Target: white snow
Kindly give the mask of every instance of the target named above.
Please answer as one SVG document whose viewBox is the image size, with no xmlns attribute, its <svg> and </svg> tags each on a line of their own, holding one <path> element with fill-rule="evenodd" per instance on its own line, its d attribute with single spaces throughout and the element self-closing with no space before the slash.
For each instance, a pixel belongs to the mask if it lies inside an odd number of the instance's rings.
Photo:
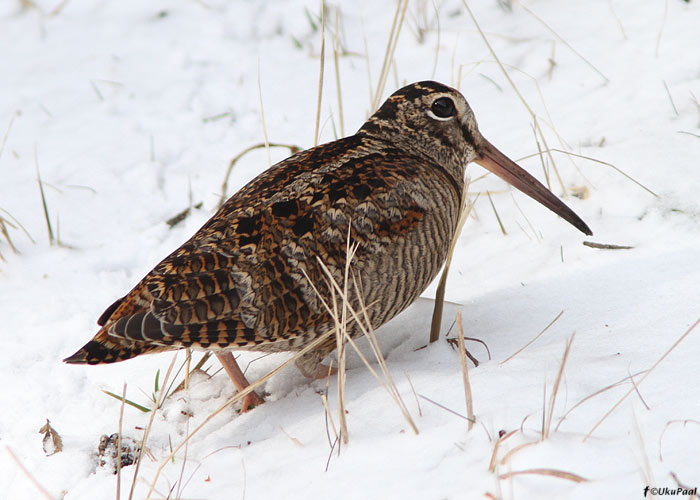
<svg viewBox="0 0 700 500">
<path fill-rule="evenodd" d="M 466 343 L 481 365 L 469 369 L 477 425 L 469 432 L 463 419 L 414 395 L 408 378 L 418 393 L 460 414 L 466 414 L 459 355 L 442 339 L 426 349 L 435 283 L 415 305 L 377 332 L 390 370 L 420 432 L 415 436 L 396 406 L 355 354 L 350 355 L 346 398 L 350 443 L 331 455 L 321 397 L 325 381 L 307 381 L 291 366 L 267 382 L 268 403 L 244 415 L 229 407 L 201 430 L 163 471 L 155 487 L 160 496 L 186 499 L 443 498 L 643 498 L 645 486 L 661 487 L 700 486 L 700 331 L 693 331 L 586 440 L 589 431 L 631 387 L 629 379 L 573 408 L 580 400 L 652 366 L 700 316 L 700 135 L 699 1 L 529 0 L 521 2 L 597 68 L 592 67 L 515 1 L 510 12 L 491 0 L 469 3 L 489 41 L 538 119 L 549 146 L 611 163 L 658 194 L 658 198 L 606 165 L 553 153 L 566 188 L 586 186 L 590 196 L 565 200 L 596 233 L 590 239 L 493 176 L 471 183 L 471 192 L 489 191 L 508 235 L 502 234 L 486 195 L 481 194 L 460 238 L 448 284 L 443 337 L 461 309 L 466 335 L 485 341 L 492 358 L 478 342 Z M 96 332 L 96 317 L 166 255 L 187 239 L 215 210 L 228 161 L 245 148 L 262 140 L 261 95 L 269 141 L 313 146 L 321 36 L 307 19 L 320 13 L 319 1 L 92 2 L 38 0 L 0 3 L 0 183 L 0 216 L 21 222 L 35 242 L 18 229 L 8 228 L 18 255 L 0 234 L 0 335 L 4 354 L 0 369 L 3 409 L 0 413 L 0 500 L 45 498 L 36 482 L 54 499 L 114 499 L 117 477 L 95 465 L 100 435 L 117 433 L 120 403 L 101 391 L 127 392 L 127 398 L 148 406 L 157 370 L 162 380 L 173 354 L 154 355 L 96 368 L 61 363 Z M 470 102 L 485 136 L 514 160 L 538 152 L 530 116 L 486 48 L 461 1 L 410 1 L 383 98 L 405 83 L 431 78 L 458 86 Z M 340 57 L 345 134 L 354 133 L 370 112 L 369 84 L 376 86 L 396 5 L 392 2 L 329 2 L 320 142 L 340 135 L 332 47 L 337 12 L 341 43 L 348 53 Z M 160 464 L 178 443 L 234 392 L 225 374 L 195 378 L 188 392 L 169 398 L 155 417 L 133 498 L 144 498 Z M 261 149 L 243 157 L 230 178 L 228 196 L 269 165 Z M 541 440 L 542 419 L 567 342 L 575 332 L 547 439 Z M 125 407 L 123 434 L 139 441 L 150 415 Z M 48 418 L 63 440 L 63 451 L 46 457 L 38 431 Z M 50 218 L 63 246 L 49 245 L 34 161 L 42 177 Z M 290 357 L 278 354 L 251 363 L 248 373 L 255 380 Z M 537 468 L 562 470 L 589 479 L 582 483 L 540 474 L 498 476 Z M 171 230 L 164 221 L 199 201 L 204 205 Z M 502 362 L 540 332 L 562 310 L 564 314 L 539 339 L 508 362 Z M 602 250 L 582 246 L 583 240 L 635 247 L 630 250 Z M 540 159 L 534 156 L 519 163 L 544 181 Z M 488 470 L 499 431 L 515 432 L 498 446 L 495 472 Z M 123 469 L 121 498 L 128 498 L 134 466 Z M 335 376 L 328 397 L 337 423 Z M 272 149 L 272 162 L 286 157 L 285 149 Z M 551 170 L 553 191 L 563 194 Z M 472 180 L 484 171 L 471 165 Z"/>
</svg>

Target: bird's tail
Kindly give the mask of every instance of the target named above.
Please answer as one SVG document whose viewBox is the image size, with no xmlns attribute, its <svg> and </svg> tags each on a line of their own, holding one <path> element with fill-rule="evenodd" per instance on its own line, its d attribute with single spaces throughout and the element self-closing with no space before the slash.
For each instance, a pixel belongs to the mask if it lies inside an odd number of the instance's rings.
<svg viewBox="0 0 700 500">
<path fill-rule="evenodd" d="M 126 360 L 141 354 L 158 352 L 171 349 L 167 346 L 157 345 L 148 345 L 143 342 L 133 341 L 115 337 L 108 334 L 104 327 L 96 336 L 75 353 L 63 360 L 65 363 L 74 364 L 88 364 L 92 365 L 101 364 L 112 363 Z"/>
</svg>

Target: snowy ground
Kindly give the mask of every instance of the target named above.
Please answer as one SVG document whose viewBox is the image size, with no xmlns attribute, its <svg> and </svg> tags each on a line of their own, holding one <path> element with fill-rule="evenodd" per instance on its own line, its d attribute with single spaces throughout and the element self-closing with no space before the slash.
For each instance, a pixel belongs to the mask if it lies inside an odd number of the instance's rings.
<svg viewBox="0 0 700 500">
<path fill-rule="evenodd" d="M 469 433 L 463 419 L 414 395 L 408 377 L 417 393 L 464 415 L 465 407 L 459 356 L 444 340 L 417 351 L 427 342 L 434 287 L 414 306 L 378 332 L 389 367 L 421 434 L 415 436 L 390 398 L 356 356 L 350 356 L 346 398 L 350 443 L 330 458 L 320 381 L 308 382 L 291 367 L 267 382 L 268 403 L 243 416 L 228 408 L 200 431 L 161 473 L 155 491 L 180 499 L 354 498 L 582 498 L 642 498 L 646 487 L 700 486 L 700 331 L 693 331 L 587 439 L 594 426 L 632 386 L 628 377 L 650 368 L 700 316 L 700 172 L 700 99 L 699 1 L 668 0 L 664 2 L 528 0 L 522 3 L 555 30 L 556 36 L 516 2 L 509 12 L 495 0 L 470 2 L 484 32 L 537 117 L 550 146 L 612 163 L 659 195 L 654 196 L 607 165 L 554 153 L 566 189 L 587 187 L 587 197 L 566 200 L 596 233 L 589 239 L 492 176 L 472 183 L 472 192 L 488 190 L 508 235 L 503 235 L 486 196 L 480 196 L 458 244 L 448 289 L 444 333 L 461 307 L 466 335 L 484 340 L 491 352 L 471 341 L 467 347 L 482 363 L 469 371 L 477 423 Z M 0 6 L 0 216 L 21 222 L 35 242 L 18 229 L 8 229 L 19 254 L 0 235 L 0 333 L 6 355 L 0 365 L 3 410 L 0 414 L 0 499 L 113 499 L 117 477 L 94 464 L 99 437 L 117 432 L 120 404 L 101 389 L 120 393 L 125 382 L 128 398 L 147 405 L 157 370 L 164 375 L 173 355 L 147 356 L 113 366 L 77 367 L 60 363 L 93 335 L 98 314 L 189 236 L 214 212 L 228 161 L 245 148 L 263 140 L 260 94 L 270 141 L 313 145 L 321 35 L 308 20 L 319 12 L 319 2 L 285 1 L 77 2 L 5 0 Z M 532 120 L 487 49 L 460 1 L 410 1 L 384 97 L 406 82 L 433 78 L 459 87 L 470 102 L 485 136 L 515 160 L 537 152 Z M 329 2 L 321 142 L 341 135 L 331 46 L 337 17 L 343 54 L 339 59 L 345 134 L 358 129 L 370 111 L 369 82 L 376 87 L 395 8 L 394 2 Z M 221 372 L 170 398 L 156 415 L 133 498 L 144 498 L 160 463 L 185 436 L 233 393 Z M 229 195 L 268 166 L 265 153 L 258 150 L 239 161 L 229 184 Z M 547 439 L 541 440 L 542 419 L 567 342 L 575 332 Z M 46 457 L 38 431 L 48 418 L 63 440 L 63 452 Z M 139 440 L 150 416 L 127 406 L 123 434 Z M 63 246 L 49 245 L 34 163 L 43 178 L 49 216 Z M 289 357 L 280 354 L 251 363 L 248 374 L 257 379 Z M 586 483 L 540 474 L 510 474 L 533 469 L 553 469 L 585 477 Z M 199 201 L 204 204 L 171 230 L 164 221 Z M 514 358 L 504 362 L 562 312 L 548 332 Z M 583 240 L 635 247 L 628 250 L 593 249 L 582 245 Z M 134 466 L 123 469 L 121 498 L 128 498 Z M 543 180 L 539 157 L 520 163 Z M 494 471 L 489 468 L 500 430 L 514 433 L 497 446 Z M 621 384 L 574 407 L 579 401 L 623 379 Z M 272 161 L 285 157 L 285 150 L 272 149 Z M 328 395 L 335 409 L 335 378 Z M 472 165 L 472 179 L 484 173 Z"/>
</svg>

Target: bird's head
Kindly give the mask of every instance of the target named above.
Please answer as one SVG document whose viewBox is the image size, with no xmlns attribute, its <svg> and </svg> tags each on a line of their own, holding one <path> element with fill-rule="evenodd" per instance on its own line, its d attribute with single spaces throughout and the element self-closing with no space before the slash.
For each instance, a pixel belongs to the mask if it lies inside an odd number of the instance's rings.
<svg viewBox="0 0 700 500">
<path fill-rule="evenodd" d="M 592 234 L 589 228 L 576 214 L 535 178 L 502 153 L 481 135 L 474 115 L 464 96 L 457 90 L 434 81 L 422 81 L 403 87 L 390 96 L 359 130 L 357 134 L 364 134 L 390 142 L 403 149 L 428 159 L 439 168 L 443 168 L 459 185 L 463 185 L 465 169 L 468 163 L 475 162 L 497 175 L 566 220 L 585 234 Z"/>
</svg>

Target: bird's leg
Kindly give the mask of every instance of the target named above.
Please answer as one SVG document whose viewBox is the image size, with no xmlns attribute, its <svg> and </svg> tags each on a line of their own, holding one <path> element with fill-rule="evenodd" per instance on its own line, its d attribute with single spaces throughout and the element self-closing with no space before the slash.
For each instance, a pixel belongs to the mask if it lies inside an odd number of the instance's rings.
<svg viewBox="0 0 700 500">
<path fill-rule="evenodd" d="M 229 350 L 224 352 L 216 352 L 216 356 L 231 379 L 238 391 L 242 391 L 250 385 L 235 359 Z M 246 412 L 251 409 L 264 403 L 264 401 L 254 390 L 243 397 L 243 406 L 241 412 Z"/>
<path fill-rule="evenodd" d="M 319 363 L 314 371 L 304 373 L 302 374 L 308 378 L 319 379 L 325 379 L 331 375 L 335 375 L 338 370 L 335 366 L 331 366 Z"/>
</svg>

